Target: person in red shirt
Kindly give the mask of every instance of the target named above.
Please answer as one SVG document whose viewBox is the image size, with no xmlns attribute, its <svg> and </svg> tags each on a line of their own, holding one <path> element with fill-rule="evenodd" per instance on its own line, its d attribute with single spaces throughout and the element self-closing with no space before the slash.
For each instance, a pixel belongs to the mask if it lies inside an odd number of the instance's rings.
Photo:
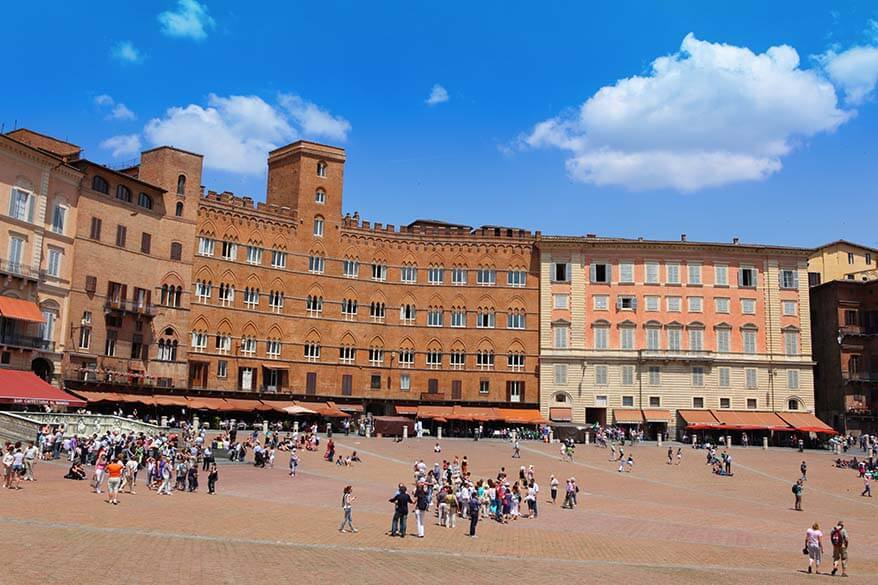
<svg viewBox="0 0 878 585">
<path fill-rule="evenodd" d="M 106 471 L 108 475 L 108 495 L 107 502 L 116 505 L 118 504 L 118 494 L 120 489 L 122 476 L 123 466 L 115 456 L 111 463 L 107 466 Z"/>
</svg>

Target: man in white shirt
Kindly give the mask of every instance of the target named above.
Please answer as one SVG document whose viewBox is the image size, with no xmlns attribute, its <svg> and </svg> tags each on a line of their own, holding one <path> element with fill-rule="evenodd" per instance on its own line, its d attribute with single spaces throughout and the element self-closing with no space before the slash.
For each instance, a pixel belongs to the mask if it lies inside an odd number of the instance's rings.
<svg viewBox="0 0 878 585">
<path fill-rule="evenodd" d="M 35 464 L 39 451 L 33 442 L 30 442 L 28 447 L 24 453 L 24 477 L 25 481 L 36 481 L 33 474 Z"/>
</svg>

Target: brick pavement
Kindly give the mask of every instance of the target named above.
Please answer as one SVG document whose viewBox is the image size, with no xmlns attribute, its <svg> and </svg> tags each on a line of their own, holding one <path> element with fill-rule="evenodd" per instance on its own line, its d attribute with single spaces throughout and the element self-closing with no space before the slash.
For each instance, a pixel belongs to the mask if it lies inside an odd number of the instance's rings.
<svg viewBox="0 0 878 585">
<path fill-rule="evenodd" d="M 284 583 L 316 578 L 331 582 L 398 583 L 426 577 L 455 577 L 474 584 L 508 579 L 600 581 L 614 583 L 644 578 L 656 583 L 782 583 L 806 580 L 801 545 L 806 527 L 818 520 L 827 534 L 826 551 L 831 556 L 828 533 L 835 519 L 844 518 L 851 536 L 851 583 L 877 582 L 878 563 L 873 556 L 878 536 L 869 526 L 878 515 L 878 501 L 859 497 L 860 483 L 853 471 L 833 469 L 828 453 L 804 453 L 810 467 L 803 512 L 793 512 L 790 485 L 798 475 L 799 452 L 733 448 L 735 477 L 714 477 L 704 463 L 704 452 L 685 448 L 681 467 L 665 465 L 665 450 L 652 444 L 635 447 L 635 472 L 619 474 L 603 449 L 578 446 L 576 464 L 559 462 L 556 447 L 523 442 L 522 459 L 512 459 L 508 442 L 445 440 L 441 456 L 432 454 L 433 440 L 411 440 L 398 444 L 388 440 L 336 437 L 341 454 L 357 448 L 365 463 L 347 469 L 323 462 L 319 453 L 303 453 L 299 478 L 288 478 L 285 455 L 280 454 L 276 468 L 263 470 L 247 465 L 222 465 L 217 497 L 199 493 L 159 497 L 143 488 L 134 496 L 123 494 L 120 506 L 108 506 L 82 482 L 64 481 L 62 464 L 39 464 L 38 481 L 17 492 L 0 492 L 0 558 L 10 583 L 111 583 L 120 571 L 128 584 L 199 581 L 206 583 Z M 425 539 L 386 537 L 392 509 L 387 501 L 399 481 L 412 482 L 411 463 L 422 456 L 427 464 L 466 454 L 475 477 L 494 477 L 501 464 L 515 477 L 519 465 L 535 464 L 543 496 L 548 496 L 548 475 L 553 472 L 560 480 L 575 474 L 582 487 L 579 508 L 569 512 L 542 501 L 540 518 L 503 525 L 481 521 L 477 541 L 465 537 L 465 521 L 448 530 L 428 523 Z M 340 491 L 349 482 L 358 497 L 353 517 L 360 534 L 338 534 Z"/>
</svg>

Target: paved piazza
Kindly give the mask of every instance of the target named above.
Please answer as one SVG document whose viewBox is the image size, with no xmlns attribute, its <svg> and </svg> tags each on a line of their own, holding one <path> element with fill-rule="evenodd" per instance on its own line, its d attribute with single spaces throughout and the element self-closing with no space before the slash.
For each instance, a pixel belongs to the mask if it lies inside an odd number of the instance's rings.
<svg viewBox="0 0 878 585">
<path fill-rule="evenodd" d="M 165 583 L 410 583 L 429 578 L 468 583 L 532 582 L 781 583 L 830 578 L 804 574 L 806 559 L 801 553 L 805 529 L 816 520 L 826 532 L 825 558 L 832 559 L 828 533 L 835 521 L 844 518 L 850 535 L 850 583 L 878 583 L 877 535 L 878 499 L 860 498 L 861 483 L 852 470 L 836 470 L 827 452 L 806 452 L 809 469 L 803 512 L 793 512 L 790 486 L 797 477 L 801 454 L 791 450 L 733 449 L 734 478 L 712 476 L 701 451 L 685 448 L 681 467 L 665 465 L 665 450 L 652 443 L 636 447 L 634 473 L 618 473 L 604 449 L 579 445 L 576 463 L 561 463 L 556 447 L 534 442 L 522 443 L 522 459 L 512 459 L 509 442 L 445 440 L 441 456 L 432 454 L 433 440 L 409 440 L 400 444 L 387 440 L 336 436 L 340 454 L 356 448 L 365 462 L 350 469 L 325 463 L 319 453 L 302 453 L 299 477 L 288 478 L 286 454 L 279 454 L 275 469 L 257 469 L 250 465 L 222 464 L 217 497 L 206 495 L 206 474 L 200 473 L 201 492 L 160 498 L 141 485 L 137 495 L 122 494 L 119 507 L 108 505 L 84 483 L 61 479 L 67 467 L 55 462 L 37 465 L 38 481 L 17 492 L 3 490 L 0 517 L 1 582 L 22 585 L 56 583 L 92 585 L 102 583 L 150 584 Z M 423 457 L 426 463 L 467 454 L 474 477 L 495 477 L 501 465 L 516 477 L 519 465 L 534 464 L 541 489 L 540 518 L 500 525 L 488 520 L 480 522 L 476 541 L 465 536 L 467 523 L 459 520 L 455 529 L 440 528 L 431 518 L 424 540 L 390 538 L 391 498 L 398 481 L 412 482 L 412 461 Z M 561 479 L 574 475 L 582 486 L 579 508 L 571 511 L 547 503 L 549 473 Z M 359 534 L 339 533 L 341 490 L 351 483 L 358 498 L 353 515 Z M 410 514 L 409 533 L 414 531 L 414 517 Z"/>
</svg>

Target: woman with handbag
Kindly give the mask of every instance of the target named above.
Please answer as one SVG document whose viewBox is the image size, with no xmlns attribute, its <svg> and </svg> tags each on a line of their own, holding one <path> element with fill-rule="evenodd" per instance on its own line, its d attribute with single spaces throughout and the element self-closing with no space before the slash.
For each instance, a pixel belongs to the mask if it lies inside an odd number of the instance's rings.
<svg viewBox="0 0 878 585">
<path fill-rule="evenodd" d="M 803 550 L 803 554 L 807 554 L 809 559 L 807 572 L 812 574 L 812 565 L 814 568 L 814 572 L 819 575 L 819 568 L 822 558 L 822 540 L 823 532 L 819 529 L 819 524 L 815 522 L 806 532 L 805 543 Z"/>
</svg>

